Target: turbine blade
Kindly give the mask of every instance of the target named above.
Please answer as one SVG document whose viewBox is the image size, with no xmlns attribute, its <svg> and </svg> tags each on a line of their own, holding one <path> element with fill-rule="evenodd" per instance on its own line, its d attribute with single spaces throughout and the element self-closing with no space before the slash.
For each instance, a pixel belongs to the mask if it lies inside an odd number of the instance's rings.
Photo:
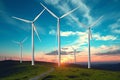
<svg viewBox="0 0 120 80">
<path fill-rule="evenodd" d="M 92 27 L 96 25 L 96 24 L 100 22 L 100 20 L 104 17 L 102 16 L 99 18 L 91 25 L 89 26 Z"/>
<path fill-rule="evenodd" d="M 42 6 L 54 17 L 58 19 L 58 17 L 51 11 L 41 3 L 40 2 L 41 6 Z"/>
<path fill-rule="evenodd" d="M 22 42 L 23 43 L 29 38 L 27 37 L 25 37 Z"/>
<path fill-rule="evenodd" d="M 21 43 L 13 40 L 11 41 L 16 44 L 20 44 Z"/>
<path fill-rule="evenodd" d="M 41 42 L 41 40 L 38 33 L 34 24 L 32 24 L 32 28 L 33 27 L 36 34 L 40 42 Z"/>
<path fill-rule="evenodd" d="M 22 21 L 27 23 L 31 23 L 31 21 L 20 18 L 13 16 L 12 17 L 12 18 Z"/>
<path fill-rule="evenodd" d="M 60 17 L 61 18 L 62 18 L 70 14 L 79 8 L 80 6 L 68 12 Z"/>
<path fill-rule="evenodd" d="M 35 18 L 33 21 L 34 22 L 38 19 L 41 14 L 46 10 L 44 8 Z"/>
</svg>

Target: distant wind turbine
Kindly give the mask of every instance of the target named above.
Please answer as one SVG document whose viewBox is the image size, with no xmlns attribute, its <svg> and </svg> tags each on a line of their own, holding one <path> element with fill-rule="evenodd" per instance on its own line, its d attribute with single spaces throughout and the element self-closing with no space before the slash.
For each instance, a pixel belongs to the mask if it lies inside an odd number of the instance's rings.
<svg viewBox="0 0 120 80">
<path fill-rule="evenodd" d="M 57 19 L 57 28 L 58 40 L 58 66 L 62 65 L 61 64 L 61 47 L 60 43 L 61 45 L 60 41 L 61 43 L 60 38 L 60 19 L 64 18 L 66 16 L 78 9 L 80 6 L 68 12 L 60 17 L 57 16 L 51 11 L 41 3 L 40 3 L 51 15 Z"/>
<path fill-rule="evenodd" d="M 20 59 L 20 63 L 22 63 L 22 53 L 23 43 L 27 40 L 27 36 L 26 38 L 19 42 L 17 41 L 13 41 L 13 43 L 15 43 L 19 45 L 21 50 Z"/>
<path fill-rule="evenodd" d="M 92 38 L 92 35 L 91 28 L 100 22 L 100 20 L 104 17 L 102 16 L 98 18 L 94 23 L 89 26 L 87 26 L 81 23 L 80 24 L 88 29 L 88 68 L 91 68 L 91 55 L 90 52 L 91 54 L 90 45 L 90 38 Z"/>
<path fill-rule="evenodd" d="M 35 31 L 37 36 L 40 41 L 41 41 L 40 37 L 39 36 L 35 26 L 34 23 L 44 11 L 46 9 L 43 9 L 34 19 L 33 21 L 27 20 L 21 18 L 15 17 L 13 16 L 12 18 L 19 20 L 24 22 L 29 23 L 32 25 L 32 65 L 34 65 L 34 31 Z"/>
<path fill-rule="evenodd" d="M 76 49 L 75 49 L 72 47 L 74 55 L 74 62 L 76 65 Z"/>
</svg>

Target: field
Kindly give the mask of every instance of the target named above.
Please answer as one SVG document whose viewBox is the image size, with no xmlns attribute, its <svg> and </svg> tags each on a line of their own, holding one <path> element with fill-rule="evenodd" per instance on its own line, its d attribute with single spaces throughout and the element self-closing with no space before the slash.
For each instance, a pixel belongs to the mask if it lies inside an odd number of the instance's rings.
<svg viewBox="0 0 120 80">
<path fill-rule="evenodd" d="M 50 70 L 50 69 L 54 67 L 54 71 L 38 80 L 120 80 L 120 71 L 112 71 L 106 70 L 92 69 L 88 69 L 84 67 L 73 65 L 64 65 L 58 68 L 58 67 L 54 65 L 56 64 L 41 62 L 36 62 L 36 65 L 35 66 L 31 66 L 31 62 L 24 62 L 21 64 L 17 61 L 4 61 L 0 62 L 0 80 L 29 80 L 29 79 L 39 75 L 45 72 Z"/>
</svg>

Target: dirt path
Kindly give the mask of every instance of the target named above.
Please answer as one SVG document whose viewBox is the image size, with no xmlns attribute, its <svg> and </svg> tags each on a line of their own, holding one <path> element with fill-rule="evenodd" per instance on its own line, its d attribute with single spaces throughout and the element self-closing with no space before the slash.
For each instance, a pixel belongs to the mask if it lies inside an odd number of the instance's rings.
<svg viewBox="0 0 120 80">
<path fill-rule="evenodd" d="M 37 80 L 44 77 L 49 74 L 49 73 L 54 71 L 54 68 L 51 68 L 50 70 L 40 75 L 30 79 L 28 80 Z"/>
</svg>

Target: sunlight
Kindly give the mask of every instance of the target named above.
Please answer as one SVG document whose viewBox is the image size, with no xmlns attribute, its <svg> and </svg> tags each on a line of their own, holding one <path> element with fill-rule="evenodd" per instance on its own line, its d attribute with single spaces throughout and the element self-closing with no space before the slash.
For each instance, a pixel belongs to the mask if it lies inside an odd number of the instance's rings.
<svg viewBox="0 0 120 80">
<path fill-rule="evenodd" d="M 64 56 L 61 58 L 61 62 L 62 64 L 67 63 L 72 63 L 73 57 L 70 55 L 66 55 L 68 56 Z"/>
</svg>

